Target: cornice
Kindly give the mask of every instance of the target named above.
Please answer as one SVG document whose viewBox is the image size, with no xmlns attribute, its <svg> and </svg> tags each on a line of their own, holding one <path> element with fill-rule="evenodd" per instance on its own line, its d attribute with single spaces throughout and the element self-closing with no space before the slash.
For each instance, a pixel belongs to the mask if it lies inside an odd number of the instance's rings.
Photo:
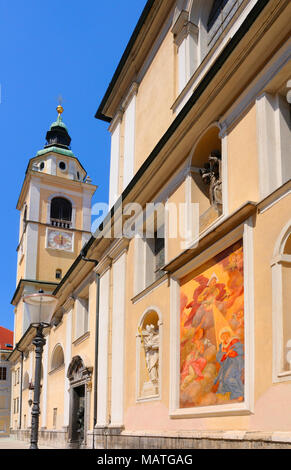
<svg viewBox="0 0 291 470">
<path fill-rule="evenodd" d="M 105 256 L 100 260 L 98 264 L 94 269 L 94 271 L 95 273 L 100 275 L 101 276 L 111 267 L 112 263 L 112 258 L 108 257 L 110 256 Z"/>
<path fill-rule="evenodd" d="M 128 250 L 130 240 L 126 238 L 121 238 L 116 241 L 111 246 L 107 252 L 106 255 L 114 262 L 125 252 Z"/>
<path fill-rule="evenodd" d="M 177 20 L 173 26 L 171 30 L 174 36 L 174 43 L 179 47 L 184 39 L 190 34 L 198 37 L 199 30 L 198 26 L 193 23 L 188 19 L 189 15 L 187 11 L 183 10 L 180 14 Z"/>
<path fill-rule="evenodd" d="M 133 96 L 137 94 L 138 92 L 139 85 L 135 80 L 131 85 L 125 97 L 122 102 L 122 109 L 125 110 Z"/>
<path fill-rule="evenodd" d="M 123 115 L 124 110 L 121 108 L 119 108 L 116 113 L 110 124 L 109 128 L 108 129 L 111 134 L 113 133 L 119 123 L 122 121 Z"/>
</svg>

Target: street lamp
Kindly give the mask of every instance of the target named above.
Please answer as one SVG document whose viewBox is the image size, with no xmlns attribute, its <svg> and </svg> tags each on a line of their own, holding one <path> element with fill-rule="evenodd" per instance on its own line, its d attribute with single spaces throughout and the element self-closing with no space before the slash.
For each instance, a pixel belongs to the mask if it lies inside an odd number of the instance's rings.
<svg viewBox="0 0 291 470">
<path fill-rule="evenodd" d="M 30 315 L 30 322 L 33 327 L 36 328 L 36 334 L 32 342 L 35 346 L 35 375 L 34 394 L 32 411 L 31 434 L 31 442 L 30 449 L 38 449 L 38 432 L 40 408 L 39 406 L 40 392 L 41 366 L 43 349 L 46 341 L 43 335 L 43 330 L 50 325 L 51 318 L 57 303 L 57 299 L 53 296 L 49 294 L 45 294 L 41 289 L 38 293 L 28 295 L 23 297 L 23 301 L 28 307 Z"/>
</svg>

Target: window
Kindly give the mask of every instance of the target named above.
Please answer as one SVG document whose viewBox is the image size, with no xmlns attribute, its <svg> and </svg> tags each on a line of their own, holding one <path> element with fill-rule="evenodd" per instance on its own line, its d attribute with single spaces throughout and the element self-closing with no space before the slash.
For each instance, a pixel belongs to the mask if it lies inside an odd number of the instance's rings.
<svg viewBox="0 0 291 470">
<path fill-rule="evenodd" d="M 241 2 L 238 0 L 232 0 L 230 3 L 229 0 L 215 0 L 211 9 L 207 23 L 208 43 L 211 48 L 221 35 L 236 12 Z"/>
<path fill-rule="evenodd" d="M 87 298 L 77 298 L 75 304 L 75 337 L 76 339 L 80 337 L 86 333 L 89 329 L 89 299 Z"/>
<path fill-rule="evenodd" d="M 291 135 L 290 105 L 286 99 L 284 87 L 279 93 L 270 93 L 266 92 L 259 96 L 256 101 L 256 113 L 258 132 L 259 171 L 261 199 L 265 197 L 291 178 L 291 161 L 290 157 Z"/>
<path fill-rule="evenodd" d="M 39 169 L 42 171 L 44 169 L 45 165 L 44 161 L 43 163 L 42 161 L 39 165 Z"/>
<path fill-rule="evenodd" d="M 29 388 L 29 376 L 28 372 L 25 372 L 23 379 L 23 390 L 25 390 Z"/>
<path fill-rule="evenodd" d="M 7 368 L 5 367 L 0 367 L 0 380 L 6 380 L 7 370 Z"/>
<path fill-rule="evenodd" d="M 54 408 L 53 411 L 53 428 L 56 428 L 57 426 L 57 408 Z"/>
<path fill-rule="evenodd" d="M 67 167 L 65 162 L 61 161 L 60 163 L 59 161 L 59 167 L 61 171 L 65 171 Z"/>
<path fill-rule="evenodd" d="M 163 203 L 157 203 L 148 208 L 145 215 L 146 220 L 142 228 L 135 227 L 140 232 L 135 238 L 135 256 L 134 279 L 134 295 L 136 295 L 156 281 L 164 275 L 162 268 L 165 263 L 165 208 Z"/>
<path fill-rule="evenodd" d="M 13 404 L 13 410 L 14 414 L 18 413 L 19 411 L 19 397 L 18 397 L 14 399 Z"/>
<path fill-rule="evenodd" d="M 64 198 L 60 197 L 54 197 L 51 202 L 50 215 L 51 225 L 64 228 L 70 228 L 72 217 L 72 206 L 71 202 Z"/>
<path fill-rule="evenodd" d="M 164 226 L 162 229 L 163 234 L 159 233 L 155 231 L 152 238 L 148 238 L 145 240 L 146 246 L 146 286 L 154 282 L 158 279 L 163 275 L 163 271 L 161 269 L 165 262 L 165 247 L 164 230 Z"/>
<path fill-rule="evenodd" d="M 55 278 L 57 279 L 61 279 L 62 277 L 62 271 L 61 269 L 57 269 L 55 274 Z"/>
<path fill-rule="evenodd" d="M 6 407 L 6 397 L 4 396 L 0 396 L 0 409 L 5 409 Z"/>
<path fill-rule="evenodd" d="M 59 345 L 57 345 L 54 350 L 52 354 L 51 369 L 52 370 L 54 370 L 60 367 L 64 364 L 64 355 L 62 347 Z"/>
</svg>

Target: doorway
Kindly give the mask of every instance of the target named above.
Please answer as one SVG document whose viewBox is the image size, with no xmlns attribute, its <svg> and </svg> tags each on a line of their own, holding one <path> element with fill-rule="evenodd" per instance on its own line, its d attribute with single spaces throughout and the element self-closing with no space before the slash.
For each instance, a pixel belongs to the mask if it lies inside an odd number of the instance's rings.
<svg viewBox="0 0 291 470">
<path fill-rule="evenodd" d="M 85 411 L 85 385 L 79 385 L 81 386 L 72 387 L 71 404 L 71 424 L 70 428 L 71 434 L 70 442 L 77 445 L 79 447 L 83 443 L 84 439 L 84 433 Z"/>
</svg>

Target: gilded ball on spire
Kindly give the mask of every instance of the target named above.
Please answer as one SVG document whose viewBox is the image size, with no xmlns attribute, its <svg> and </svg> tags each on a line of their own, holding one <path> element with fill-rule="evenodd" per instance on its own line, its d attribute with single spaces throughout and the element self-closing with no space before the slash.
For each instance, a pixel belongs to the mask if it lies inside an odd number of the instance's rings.
<svg viewBox="0 0 291 470">
<path fill-rule="evenodd" d="M 62 106 L 60 105 L 58 105 L 56 109 L 59 115 L 61 115 L 62 114 L 64 110 Z"/>
</svg>

